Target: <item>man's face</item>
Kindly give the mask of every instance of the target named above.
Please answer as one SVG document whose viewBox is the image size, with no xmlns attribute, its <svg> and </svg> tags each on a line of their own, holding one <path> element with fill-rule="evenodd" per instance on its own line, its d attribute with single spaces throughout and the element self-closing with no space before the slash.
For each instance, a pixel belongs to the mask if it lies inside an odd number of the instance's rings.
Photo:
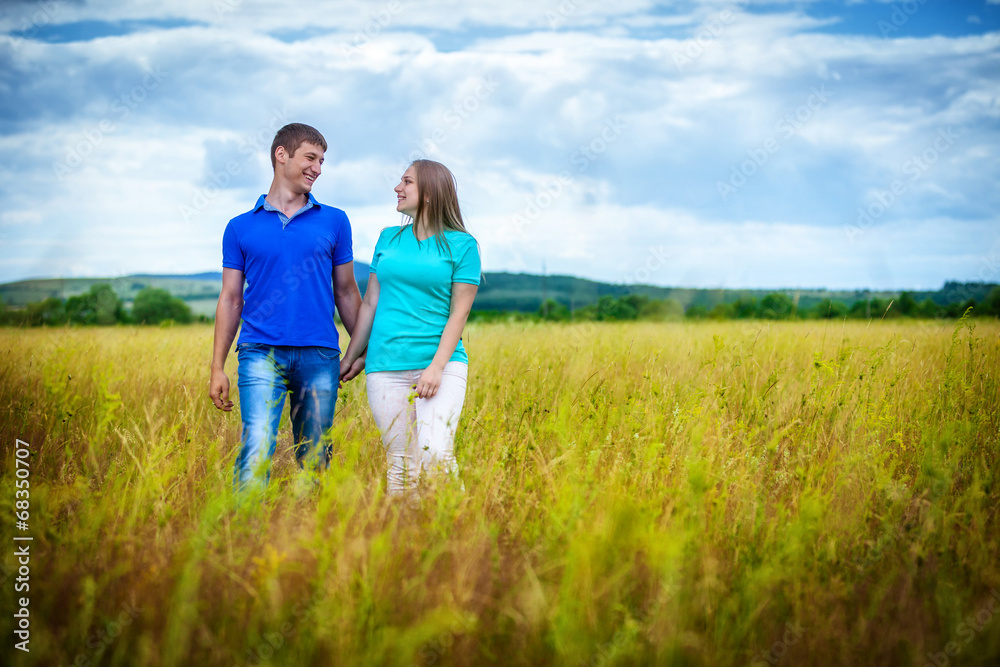
<svg viewBox="0 0 1000 667">
<path fill-rule="evenodd" d="M 303 194 L 310 192 L 313 184 L 321 172 L 321 166 L 324 160 L 324 151 L 321 147 L 304 141 L 296 150 L 294 155 L 288 155 L 281 146 L 276 154 L 277 164 L 277 169 L 280 170 L 283 178 L 296 193 Z"/>
</svg>

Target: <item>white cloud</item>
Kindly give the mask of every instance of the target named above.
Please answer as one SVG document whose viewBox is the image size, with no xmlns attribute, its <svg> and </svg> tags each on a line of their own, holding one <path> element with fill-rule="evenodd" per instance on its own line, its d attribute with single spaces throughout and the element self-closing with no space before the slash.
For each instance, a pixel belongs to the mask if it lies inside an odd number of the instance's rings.
<svg viewBox="0 0 1000 667">
<path fill-rule="evenodd" d="M 58 21 L 186 18 L 203 24 L 58 45 L 0 37 L 7 95 L 0 109 L 8 129 L 0 148 L 20 158 L 0 167 L 6 210 L 0 220 L 1 281 L 36 274 L 116 270 L 209 270 L 217 268 L 224 222 L 248 208 L 270 180 L 267 153 L 275 128 L 298 119 L 321 128 L 331 146 L 316 197 L 348 210 L 362 254 L 383 226 L 398 223 L 390 190 L 409 159 L 426 155 L 454 169 L 471 227 L 482 241 L 486 270 L 551 270 L 617 281 L 644 264 L 648 248 L 676 246 L 676 262 L 649 279 L 660 284 L 859 286 L 869 280 L 962 276 L 961 262 L 996 229 L 1000 88 L 993 74 L 1000 52 L 995 35 L 887 40 L 822 32 L 827 23 L 794 10 L 756 14 L 738 10 L 718 34 L 697 37 L 706 20 L 733 3 L 690 3 L 677 13 L 653 13 L 649 2 L 575 3 L 553 33 L 545 16 L 560 3 L 404 4 L 381 25 L 371 3 L 317 3 L 305 14 L 247 0 L 221 15 L 204 2 L 64 6 Z M 901 178 L 908 189 L 867 237 L 910 253 L 877 260 L 881 273 L 866 271 L 872 257 L 837 242 L 858 210 Z M 571 180 L 529 225 L 513 221 L 566 172 Z M 912 158 L 923 156 L 949 127 L 958 137 L 912 180 Z M 717 189 L 763 150 L 767 159 L 726 199 Z M 79 165 L 59 181 L 51 165 L 85 150 Z M 942 235 L 968 224 L 969 240 L 942 247 Z M 890 230 L 921 227 L 923 236 L 900 240 Z M 0 21 L 15 27 L 20 15 L 8 6 L 0 12 Z M 165 73 L 152 87 L 148 71 Z M 447 36 L 447 30 L 480 26 Z"/>
</svg>

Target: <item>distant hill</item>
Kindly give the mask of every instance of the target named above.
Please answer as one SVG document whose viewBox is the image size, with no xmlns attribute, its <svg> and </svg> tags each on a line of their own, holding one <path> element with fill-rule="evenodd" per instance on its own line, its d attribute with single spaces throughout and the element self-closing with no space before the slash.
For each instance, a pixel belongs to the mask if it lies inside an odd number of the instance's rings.
<svg viewBox="0 0 1000 667">
<path fill-rule="evenodd" d="M 95 284 L 109 284 L 128 306 L 143 287 L 154 287 L 164 289 L 187 302 L 195 314 L 213 315 L 221 284 L 221 273 L 200 274 L 168 276 L 164 275 L 132 275 L 119 277 L 97 278 L 37 279 L 4 284 L 0 285 L 0 297 L 6 305 L 20 306 L 53 297 L 64 299 L 85 293 Z"/>
<path fill-rule="evenodd" d="M 173 295 L 185 301 L 196 315 L 214 316 L 216 304 L 221 287 L 222 271 L 179 275 L 159 274 L 139 274 L 107 278 L 77 278 L 39 279 L 0 284 L 0 297 L 5 305 L 20 306 L 41 301 L 49 297 L 65 298 L 86 293 L 93 284 L 109 284 L 129 307 L 140 290 L 146 287 L 153 287 L 167 290 Z M 355 274 L 360 283 L 363 278 L 367 282 L 368 264 L 355 263 Z"/>
<path fill-rule="evenodd" d="M 683 306 L 698 305 L 710 309 L 717 304 L 733 302 L 742 297 L 762 298 L 768 294 L 778 292 L 786 294 L 796 302 L 799 309 L 809 309 L 824 298 L 848 304 L 868 298 L 894 299 L 900 292 L 884 291 L 806 289 L 783 288 L 744 290 L 663 287 L 647 285 L 608 284 L 571 276 L 559 275 L 542 276 L 533 274 L 499 272 L 484 274 L 473 309 L 532 312 L 537 311 L 544 298 L 554 299 L 572 310 L 594 303 L 603 296 L 641 295 L 656 299 L 675 299 Z M 4 304 L 17 307 L 51 297 L 65 298 L 87 292 L 93 284 L 109 283 L 128 305 L 140 290 L 148 286 L 164 289 L 187 302 L 196 314 L 213 315 L 221 285 L 221 271 L 181 275 L 141 274 L 109 278 L 39 279 L 0 284 L 0 297 Z M 995 284 L 946 282 L 940 290 L 912 292 L 918 302 L 929 299 L 942 306 L 974 299 L 981 303 Z M 369 266 L 355 261 L 355 274 L 363 293 L 367 284 Z"/>
</svg>

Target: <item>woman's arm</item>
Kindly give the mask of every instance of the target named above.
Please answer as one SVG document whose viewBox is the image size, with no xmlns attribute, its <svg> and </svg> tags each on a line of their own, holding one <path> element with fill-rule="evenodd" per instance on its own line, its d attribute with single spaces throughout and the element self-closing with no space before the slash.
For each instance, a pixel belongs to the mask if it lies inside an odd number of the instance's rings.
<svg viewBox="0 0 1000 667">
<path fill-rule="evenodd" d="M 378 300 L 380 288 L 376 274 L 371 272 L 364 298 L 358 311 L 353 330 L 350 335 L 350 342 L 340 364 L 340 381 L 348 381 L 357 376 L 364 367 L 363 363 L 355 364 L 358 360 L 362 359 L 368 344 Z"/>
<path fill-rule="evenodd" d="M 460 339 L 478 289 L 478 285 L 458 282 L 453 282 L 449 316 L 441 337 L 437 351 L 430 365 L 422 372 L 416 387 L 417 395 L 421 398 L 431 398 L 436 394 L 440 386 L 443 369 L 455 350 Z"/>
</svg>

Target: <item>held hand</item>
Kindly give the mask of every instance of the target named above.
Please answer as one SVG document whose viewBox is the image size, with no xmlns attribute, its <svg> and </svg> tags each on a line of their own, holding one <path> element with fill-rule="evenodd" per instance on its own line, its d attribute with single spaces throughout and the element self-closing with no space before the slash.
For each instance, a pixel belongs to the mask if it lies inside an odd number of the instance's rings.
<svg viewBox="0 0 1000 667">
<path fill-rule="evenodd" d="M 363 369 L 364 371 L 366 360 L 366 355 L 362 355 L 355 360 L 345 371 L 345 366 L 342 361 L 340 382 L 346 382 L 351 380 L 358 376 Z"/>
<path fill-rule="evenodd" d="M 416 385 L 416 392 L 418 397 L 426 399 L 432 398 L 437 392 L 440 386 L 442 378 L 442 370 L 432 365 L 426 368 L 421 374 Z"/>
<path fill-rule="evenodd" d="M 365 363 L 366 355 L 362 355 L 351 362 L 347 357 L 342 358 L 340 362 L 339 383 L 341 384 L 351 380 L 357 376 L 365 367 Z"/>
<path fill-rule="evenodd" d="M 232 410 L 233 402 L 229 400 L 229 391 L 230 383 L 228 378 L 224 371 L 220 370 L 213 370 L 211 375 L 209 396 L 217 408 L 227 412 Z"/>
</svg>

